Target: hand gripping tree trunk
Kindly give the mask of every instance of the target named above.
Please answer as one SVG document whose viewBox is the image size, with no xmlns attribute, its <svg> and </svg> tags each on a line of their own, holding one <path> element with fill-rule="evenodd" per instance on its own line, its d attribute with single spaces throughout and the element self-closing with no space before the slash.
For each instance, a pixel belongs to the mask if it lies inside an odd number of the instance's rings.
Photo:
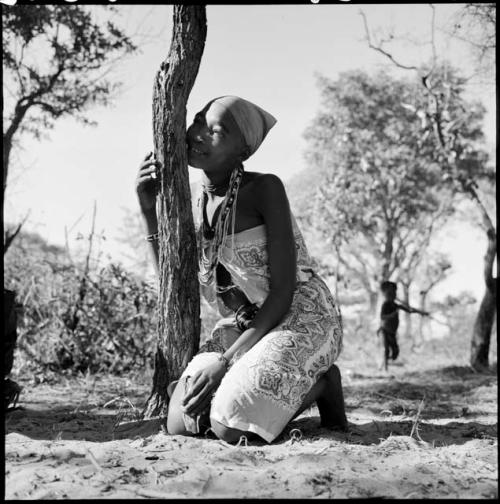
<svg viewBox="0 0 500 504">
<path fill-rule="evenodd" d="M 152 391 L 144 410 L 145 419 L 158 415 L 165 416 L 168 400 L 166 390 L 169 382 L 178 378 L 199 346 L 200 322 L 200 308 L 196 240 L 192 212 L 190 191 L 187 167 L 186 140 L 186 103 L 198 72 L 206 37 L 206 14 L 204 5 L 174 6 L 173 33 L 169 52 L 155 78 L 153 98 L 153 118 L 155 155 L 164 167 L 160 176 L 160 188 L 157 202 L 159 231 L 159 337 L 156 355 Z"/>
</svg>

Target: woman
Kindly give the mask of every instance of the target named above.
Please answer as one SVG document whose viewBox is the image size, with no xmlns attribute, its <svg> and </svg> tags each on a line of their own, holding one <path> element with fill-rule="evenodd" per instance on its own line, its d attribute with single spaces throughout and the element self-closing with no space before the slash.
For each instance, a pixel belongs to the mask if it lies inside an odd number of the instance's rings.
<svg viewBox="0 0 500 504">
<path fill-rule="evenodd" d="M 340 353 L 342 342 L 341 318 L 330 291 L 314 271 L 301 234 L 291 213 L 283 184 L 276 175 L 244 171 L 242 163 L 255 152 L 276 121 L 274 117 L 253 103 L 235 96 L 224 96 L 211 101 L 197 115 L 186 133 L 188 165 L 203 170 L 203 193 L 199 200 L 198 244 L 200 259 L 199 277 L 203 294 L 210 303 L 218 304 L 220 313 L 225 317 L 215 327 L 210 338 L 188 365 L 178 382 L 171 385 L 167 429 L 172 434 L 194 434 L 209 426 L 218 437 L 228 442 L 235 442 L 243 435 L 257 435 L 270 442 L 280 434 L 288 422 L 315 402 L 319 408 L 322 425 L 333 428 L 347 428 L 339 371 L 333 363 Z M 159 164 L 150 154 L 141 165 L 137 182 L 137 191 L 155 255 L 158 259 L 157 236 L 157 223 L 155 211 L 156 173 Z"/>
</svg>

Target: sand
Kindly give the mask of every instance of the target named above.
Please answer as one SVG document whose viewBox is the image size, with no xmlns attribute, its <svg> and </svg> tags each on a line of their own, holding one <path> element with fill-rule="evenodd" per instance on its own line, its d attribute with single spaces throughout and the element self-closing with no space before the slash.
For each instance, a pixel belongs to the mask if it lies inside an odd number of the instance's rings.
<svg viewBox="0 0 500 504">
<path fill-rule="evenodd" d="M 107 376 L 84 376 L 77 378 L 56 378 L 46 383 L 15 379 L 24 387 L 20 400 L 20 407 L 5 416 L 6 499 L 231 498 L 461 498 L 493 499 L 498 497 L 497 394 L 496 368 L 487 374 L 474 373 L 468 366 L 420 367 L 417 372 L 407 364 L 390 366 L 389 373 L 367 369 L 363 372 L 356 371 L 353 362 L 338 362 L 343 375 L 347 415 L 352 428 L 348 434 L 320 429 L 317 408 L 312 408 L 289 425 L 273 444 L 242 439 L 237 447 L 212 438 L 171 436 L 161 431 L 147 436 L 129 436 L 118 440 L 116 422 L 136 417 L 148 394 L 150 377 L 123 378 Z"/>
</svg>

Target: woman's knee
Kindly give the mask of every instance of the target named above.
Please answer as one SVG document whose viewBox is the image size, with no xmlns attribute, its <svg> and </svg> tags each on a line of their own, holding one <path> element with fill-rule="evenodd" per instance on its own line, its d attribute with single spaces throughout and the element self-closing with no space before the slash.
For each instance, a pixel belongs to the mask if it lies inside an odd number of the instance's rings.
<svg viewBox="0 0 500 504">
<path fill-rule="evenodd" d="M 218 438 L 228 443 L 235 443 L 239 441 L 240 437 L 248 434 L 245 432 L 240 430 L 227 427 L 219 422 L 211 419 L 211 428 L 212 430 Z"/>
<path fill-rule="evenodd" d="M 170 401 L 168 408 L 167 421 L 167 433 L 174 435 L 192 435 L 192 433 L 186 430 L 181 407 L 181 402 L 183 395 L 184 380 L 182 378 L 173 389 L 171 392 Z"/>
</svg>

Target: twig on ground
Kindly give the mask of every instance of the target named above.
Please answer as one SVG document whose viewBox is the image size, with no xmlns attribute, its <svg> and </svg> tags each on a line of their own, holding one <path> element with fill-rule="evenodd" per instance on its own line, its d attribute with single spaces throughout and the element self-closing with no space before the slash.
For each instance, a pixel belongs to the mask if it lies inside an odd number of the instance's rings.
<svg viewBox="0 0 500 504">
<path fill-rule="evenodd" d="M 327 445 L 326 447 L 325 447 L 314 452 L 315 455 L 320 455 L 326 452 L 329 448 Z"/>
<path fill-rule="evenodd" d="M 158 473 L 153 467 L 149 466 L 148 468 L 152 475 L 153 475 L 154 479 L 154 485 L 158 485 L 159 481 Z"/>
<path fill-rule="evenodd" d="M 422 411 L 424 404 L 424 399 L 422 399 L 419 405 L 418 409 L 412 428 L 410 435 L 411 438 L 413 438 L 413 435 L 416 434 L 416 439 L 417 437 L 419 441 L 423 442 L 423 441 L 419 434 L 418 430 L 418 426 L 420 415 Z"/>
<path fill-rule="evenodd" d="M 94 455 L 92 453 L 88 447 L 86 450 L 86 453 L 89 459 L 92 464 L 99 472 L 103 472 L 103 468 L 102 467 L 98 462 Z"/>
<path fill-rule="evenodd" d="M 220 444 L 225 447 L 234 448 L 235 446 L 230 444 L 225 441 L 222 440 L 222 439 L 218 439 L 215 441 L 219 444 Z"/>
<path fill-rule="evenodd" d="M 140 496 L 164 500 L 167 498 L 167 494 L 158 491 L 140 488 L 136 489 L 135 488 L 135 493 Z"/>
<path fill-rule="evenodd" d="M 102 408 L 106 408 L 110 405 L 117 401 L 123 400 L 124 399 L 120 396 L 118 396 L 105 403 L 102 407 Z"/>
<path fill-rule="evenodd" d="M 384 394 L 377 392 L 373 392 L 374 394 L 379 396 L 382 397 L 396 401 L 401 400 L 396 397 Z"/>
</svg>

